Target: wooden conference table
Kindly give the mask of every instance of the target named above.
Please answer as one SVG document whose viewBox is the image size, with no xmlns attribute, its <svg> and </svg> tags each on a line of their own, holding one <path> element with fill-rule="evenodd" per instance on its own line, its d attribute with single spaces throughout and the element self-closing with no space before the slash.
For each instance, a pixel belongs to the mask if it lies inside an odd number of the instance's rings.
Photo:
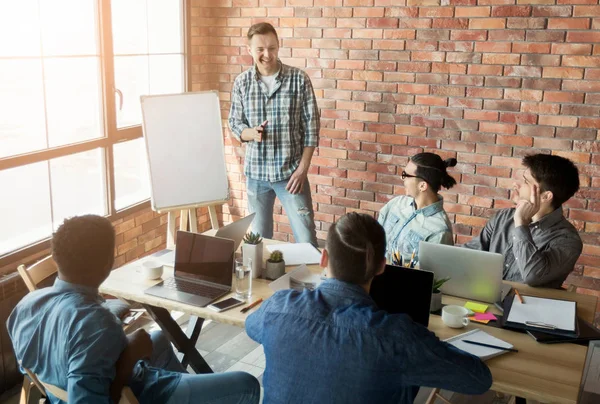
<svg viewBox="0 0 600 404">
<path fill-rule="evenodd" d="M 545 403 L 576 403 L 588 347 L 572 344 L 540 344 L 526 334 L 488 326 L 472 322 L 466 329 L 451 329 L 443 324 L 440 316 L 431 315 L 429 329 L 442 340 L 474 328 L 483 328 L 488 333 L 511 343 L 519 352 L 502 355 L 486 361 L 493 375 L 492 390 Z M 144 290 L 160 282 L 160 280 L 149 281 L 142 278 L 140 269 L 141 263 L 152 257 L 146 257 L 114 270 L 106 281 L 100 286 L 100 292 L 142 304 L 171 340 L 177 349 L 184 354 L 184 364 L 188 364 L 198 373 L 207 373 L 212 371 L 195 347 L 204 319 L 208 319 L 223 323 L 244 327 L 245 318 L 259 307 L 255 308 L 244 314 L 240 312 L 245 305 L 220 313 L 211 310 L 177 302 L 144 294 Z M 592 296 L 551 289 L 533 288 L 518 283 L 518 290 L 524 295 L 553 298 L 577 301 L 577 315 L 587 321 L 593 323 L 597 298 Z M 252 295 L 248 303 L 271 296 L 272 292 L 268 285 L 270 281 L 255 278 L 252 288 Z M 183 312 L 193 316 L 186 334 L 170 315 L 170 310 Z M 463 304 L 467 300 L 450 296 L 443 296 L 443 304 Z M 165 266 L 164 279 L 172 274 L 173 269 Z M 314 265 L 309 267 L 313 272 L 320 273 L 321 267 Z M 490 304 L 490 311 L 499 314 L 494 306 Z M 265 240 L 265 244 L 280 243 L 272 240 Z M 266 246 L 264 257 L 268 257 Z M 294 269 L 290 265 L 287 270 Z M 226 299 L 231 293 L 220 300 Z"/>
</svg>

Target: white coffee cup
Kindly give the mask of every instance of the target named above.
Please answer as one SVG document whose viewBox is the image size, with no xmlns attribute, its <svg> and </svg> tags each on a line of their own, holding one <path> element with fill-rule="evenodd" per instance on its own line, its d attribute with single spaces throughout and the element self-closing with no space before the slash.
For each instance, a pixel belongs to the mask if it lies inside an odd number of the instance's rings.
<svg viewBox="0 0 600 404">
<path fill-rule="evenodd" d="M 142 263 L 142 274 L 145 279 L 151 280 L 158 279 L 162 276 L 163 272 L 163 264 L 157 261 L 146 261 Z"/>
<path fill-rule="evenodd" d="M 468 309 L 464 307 L 455 305 L 449 305 L 442 308 L 442 320 L 445 325 L 452 328 L 462 328 L 468 325 L 470 321 L 467 317 L 469 313 Z"/>
</svg>

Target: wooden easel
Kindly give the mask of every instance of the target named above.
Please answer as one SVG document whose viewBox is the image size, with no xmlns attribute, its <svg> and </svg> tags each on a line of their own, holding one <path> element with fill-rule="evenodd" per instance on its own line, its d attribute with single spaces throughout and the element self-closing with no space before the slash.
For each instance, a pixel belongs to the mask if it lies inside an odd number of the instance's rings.
<svg viewBox="0 0 600 404">
<path fill-rule="evenodd" d="M 176 237 L 175 238 L 176 230 L 176 214 L 178 210 L 180 213 L 179 230 L 185 231 L 198 232 L 196 210 L 197 208 L 207 206 L 206 204 L 192 206 L 180 207 L 173 209 L 167 210 L 168 216 L 167 234 L 166 245 L 166 249 L 174 249 Z M 213 229 L 218 229 L 219 227 L 216 210 L 215 208 L 216 204 L 210 204 L 208 207 L 209 215 L 211 223 Z M 165 211 L 159 211 L 159 213 L 163 213 Z"/>
</svg>

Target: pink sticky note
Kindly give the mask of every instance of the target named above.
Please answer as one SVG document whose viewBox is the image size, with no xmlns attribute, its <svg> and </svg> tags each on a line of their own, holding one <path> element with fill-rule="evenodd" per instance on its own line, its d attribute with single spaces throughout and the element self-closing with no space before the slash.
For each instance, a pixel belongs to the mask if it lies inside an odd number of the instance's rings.
<svg viewBox="0 0 600 404">
<path fill-rule="evenodd" d="M 492 313 L 476 313 L 474 317 L 478 320 L 497 320 L 496 316 Z"/>
</svg>

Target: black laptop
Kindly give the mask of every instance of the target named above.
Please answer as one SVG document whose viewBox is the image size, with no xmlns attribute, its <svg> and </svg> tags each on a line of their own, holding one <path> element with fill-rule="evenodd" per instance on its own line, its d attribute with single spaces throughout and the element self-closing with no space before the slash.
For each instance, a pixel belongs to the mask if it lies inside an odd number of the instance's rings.
<svg viewBox="0 0 600 404">
<path fill-rule="evenodd" d="M 374 278 L 371 287 L 370 294 L 373 299 L 379 308 L 392 314 L 403 313 L 411 317 L 412 320 L 427 327 L 429 322 L 430 308 L 434 275 L 433 272 L 423 270 L 411 269 L 387 264 L 384 273 Z"/>
<path fill-rule="evenodd" d="M 209 236 L 178 230 L 175 253 L 174 277 L 165 280 L 159 284 L 144 291 L 147 294 L 197 306 L 203 307 L 231 291 L 234 256 L 234 241 L 227 239 Z"/>
</svg>

